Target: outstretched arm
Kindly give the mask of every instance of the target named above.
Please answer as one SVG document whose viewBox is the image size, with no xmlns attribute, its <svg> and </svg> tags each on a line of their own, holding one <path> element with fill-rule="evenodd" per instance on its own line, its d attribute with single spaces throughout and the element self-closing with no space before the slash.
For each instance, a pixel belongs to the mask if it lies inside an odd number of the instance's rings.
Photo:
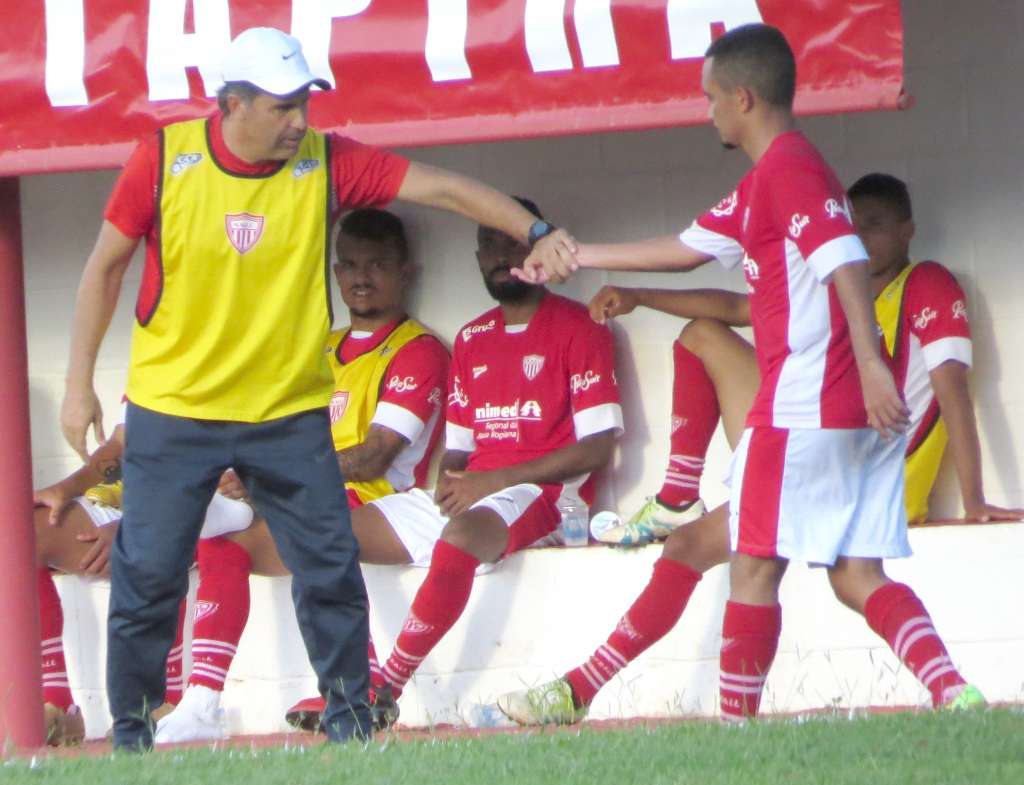
<svg viewBox="0 0 1024 785">
<path fill-rule="evenodd" d="M 61 409 L 61 422 L 63 434 L 70 445 L 83 459 L 87 460 L 86 439 L 88 428 L 92 425 L 97 442 L 105 442 L 102 419 L 102 409 L 93 387 L 95 364 L 100 345 L 110 322 L 120 294 L 124 273 L 138 244 L 138 238 L 127 237 L 109 221 L 104 221 L 95 246 L 86 263 L 80 284 L 74 310 L 70 351 L 64 398 Z"/>
<path fill-rule="evenodd" d="M 607 319 L 632 312 L 636 307 L 641 306 L 672 315 L 689 319 L 703 318 L 714 319 L 731 326 L 746 326 L 750 324 L 749 298 L 745 295 L 730 291 L 713 289 L 675 290 L 619 287 L 605 285 L 592 299 L 589 306 L 592 319 L 603 324 Z"/>
<path fill-rule="evenodd" d="M 930 378 L 949 437 L 949 448 L 958 476 L 966 519 L 978 521 L 1017 520 L 1024 518 L 1024 509 L 1005 509 L 986 503 L 983 489 L 980 448 L 975 416 L 969 390 L 967 365 L 954 360 L 948 360 L 930 371 Z"/>
<path fill-rule="evenodd" d="M 495 228 L 523 243 L 528 244 L 530 228 L 538 219 L 511 197 L 477 180 L 440 168 L 420 163 L 411 162 L 397 195 L 399 199 L 458 213 L 480 224 Z M 566 230 L 559 229 L 535 243 L 531 255 L 553 266 L 575 266 L 576 242 Z"/>
</svg>

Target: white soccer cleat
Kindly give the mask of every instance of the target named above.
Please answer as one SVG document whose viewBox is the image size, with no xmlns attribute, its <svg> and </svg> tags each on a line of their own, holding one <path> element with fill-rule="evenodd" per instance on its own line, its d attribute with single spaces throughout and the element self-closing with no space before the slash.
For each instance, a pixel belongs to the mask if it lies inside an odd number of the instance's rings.
<svg viewBox="0 0 1024 785">
<path fill-rule="evenodd" d="M 213 741 L 226 739 L 224 710 L 220 708 L 220 692 L 198 685 L 189 685 L 178 706 L 158 722 L 154 738 L 155 744 L 165 744 L 198 741 Z"/>
<path fill-rule="evenodd" d="M 626 523 L 601 532 L 596 539 L 606 544 L 621 546 L 640 546 L 668 537 L 673 531 L 683 525 L 697 520 L 705 514 L 706 510 L 703 500 L 697 499 L 681 510 L 673 510 L 661 504 L 656 497 L 648 497 L 643 507 L 634 514 Z"/>
</svg>

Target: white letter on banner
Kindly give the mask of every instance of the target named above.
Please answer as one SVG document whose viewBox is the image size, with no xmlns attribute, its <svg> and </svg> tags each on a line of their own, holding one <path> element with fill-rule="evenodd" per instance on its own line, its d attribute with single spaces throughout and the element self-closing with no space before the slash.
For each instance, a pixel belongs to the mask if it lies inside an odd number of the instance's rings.
<svg viewBox="0 0 1024 785">
<path fill-rule="evenodd" d="M 312 73 L 317 77 L 327 80 L 334 87 L 336 82 L 329 63 L 329 59 L 333 18 L 357 16 L 369 7 L 371 0 L 293 0 L 292 7 L 291 34 L 301 42 L 304 55 Z"/>
<path fill-rule="evenodd" d="M 45 0 L 46 48 L 45 75 L 45 88 L 52 106 L 77 106 L 89 104 L 84 82 L 85 35 L 83 0 Z"/>
<path fill-rule="evenodd" d="M 524 26 L 527 50 L 534 72 L 543 72 L 573 70 L 573 65 L 564 29 L 564 0 L 526 0 Z"/>
<path fill-rule="evenodd" d="M 619 65 L 619 57 L 610 8 L 612 0 L 576 0 L 574 8 L 574 21 L 584 67 L 588 68 Z"/>
<path fill-rule="evenodd" d="M 221 72 L 223 56 L 231 39 L 228 0 L 192 0 L 195 34 L 187 34 L 183 31 L 187 0 L 151 0 L 147 41 L 147 72 L 150 101 L 186 99 L 190 96 L 185 68 L 191 66 L 198 67 L 207 96 L 213 96 L 222 82 Z"/>
<path fill-rule="evenodd" d="M 468 79 L 473 78 L 465 54 L 465 44 L 468 25 L 468 0 L 428 0 L 428 23 L 425 48 L 425 57 L 434 82 Z"/>
<path fill-rule="evenodd" d="M 744 24 L 763 21 L 756 0 L 669 0 L 667 11 L 672 60 L 702 57 L 711 42 L 711 23 L 720 22 L 728 29 Z"/>
</svg>

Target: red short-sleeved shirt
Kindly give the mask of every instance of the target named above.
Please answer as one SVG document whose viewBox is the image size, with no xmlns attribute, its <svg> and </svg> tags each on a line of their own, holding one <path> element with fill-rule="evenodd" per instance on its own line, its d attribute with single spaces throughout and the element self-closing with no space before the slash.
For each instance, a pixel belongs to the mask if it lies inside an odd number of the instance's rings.
<svg viewBox="0 0 1024 785">
<path fill-rule="evenodd" d="M 846 320 L 833 285 L 828 278 L 842 264 L 867 260 L 867 254 L 853 230 L 848 204 L 841 184 L 816 149 L 799 131 L 780 135 L 740 183 L 735 192 L 699 218 L 679 238 L 686 246 L 720 259 L 728 268 L 742 263 L 749 290 L 756 351 L 762 382 L 747 420 L 748 425 L 788 428 L 856 428 L 868 425 Z"/>
</svg>

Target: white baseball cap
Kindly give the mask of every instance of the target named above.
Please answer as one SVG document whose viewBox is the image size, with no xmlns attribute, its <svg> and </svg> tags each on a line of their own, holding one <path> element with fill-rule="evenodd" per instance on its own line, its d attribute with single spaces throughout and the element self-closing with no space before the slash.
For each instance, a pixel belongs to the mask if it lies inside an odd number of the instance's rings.
<svg viewBox="0 0 1024 785">
<path fill-rule="evenodd" d="M 289 95 L 312 85 L 324 90 L 332 89 L 330 83 L 313 75 L 303 55 L 300 42 L 295 38 L 275 28 L 255 27 L 246 30 L 237 36 L 230 44 L 223 62 L 222 75 L 224 82 L 246 82 L 265 92 L 279 97 Z"/>
</svg>

